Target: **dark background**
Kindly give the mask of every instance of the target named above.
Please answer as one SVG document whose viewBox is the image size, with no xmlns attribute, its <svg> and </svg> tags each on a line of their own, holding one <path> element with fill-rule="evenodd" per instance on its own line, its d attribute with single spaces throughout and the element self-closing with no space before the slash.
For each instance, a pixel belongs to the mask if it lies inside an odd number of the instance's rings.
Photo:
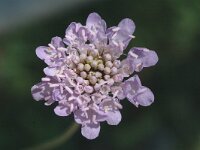
<svg viewBox="0 0 200 150">
<path fill-rule="evenodd" d="M 110 126 L 105 123 L 101 124 L 101 130 L 100 135 L 97 139 L 90 141 L 81 136 L 80 130 L 67 142 L 57 148 L 61 150 L 67 149 L 74 150 L 84 149 L 91 150 L 114 149 L 119 150 L 123 149 L 132 150 L 200 150 L 200 111 L 199 106 L 200 102 L 200 69 L 199 65 L 200 49 L 200 0 L 194 0 L 109 0 L 105 1 L 79 0 L 74 1 L 70 0 L 66 1 L 62 0 L 38 0 L 32 1 L 18 0 L 1 0 L 0 3 L 0 109 L 0 149 L 12 150 L 25 148 L 45 141 L 53 138 L 63 133 L 73 121 L 73 116 L 64 118 L 56 116 L 53 111 L 54 106 L 47 107 L 41 102 L 34 101 L 31 95 L 30 88 L 35 84 L 39 82 L 44 75 L 42 70 L 46 65 L 36 57 L 35 48 L 41 45 L 47 45 L 53 36 L 59 36 L 64 37 L 64 32 L 67 26 L 73 21 L 84 23 L 89 13 L 96 12 L 100 14 L 106 21 L 109 26 L 117 25 L 120 20 L 126 17 L 133 19 L 136 25 L 135 39 L 131 42 L 129 47 L 136 46 L 146 47 L 154 50 L 158 53 L 159 61 L 155 67 L 148 68 L 139 73 L 143 85 L 151 88 L 155 95 L 155 102 L 149 107 L 141 107 L 137 108 L 127 101 L 123 101 L 122 122 L 117 126 Z"/>
</svg>

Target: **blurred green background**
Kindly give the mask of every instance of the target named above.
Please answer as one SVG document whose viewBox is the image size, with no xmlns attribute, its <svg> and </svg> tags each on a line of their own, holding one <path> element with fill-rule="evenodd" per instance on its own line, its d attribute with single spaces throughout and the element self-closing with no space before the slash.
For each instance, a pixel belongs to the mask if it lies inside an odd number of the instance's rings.
<svg viewBox="0 0 200 150">
<path fill-rule="evenodd" d="M 29 0 L 1 0 L 0 3 L 0 105 L 0 150 L 16 150 L 25 148 L 45 141 L 53 138 L 61 134 L 73 121 L 73 116 L 64 118 L 56 116 L 53 111 L 54 106 L 47 107 L 43 105 L 43 102 L 37 102 L 33 100 L 30 90 L 31 86 L 39 82 L 40 78 L 44 76 L 43 69 L 46 65 L 36 57 L 35 48 L 41 45 L 47 45 L 53 36 L 59 36 L 64 37 L 64 32 L 66 28 L 72 21 L 84 23 L 89 13 L 96 12 L 100 14 L 106 21 L 109 27 L 115 25 L 122 19 L 126 17 L 133 19 L 136 25 L 135 39 L 131 42 L 129 47 L 136 46 L 146 47 L 155 50 L 159 56 L 159 61 L 156 66 L 146 69 L 139 73 L 143 85 L 151 88 L 155 95 L 155 102 L 149 107 L 143 107 L 137 108 L 127 101 L 123 101 L 122 122 L 117 126 L 110 126 L 105 123 L 101 124 L 101 129 L 100 136 L 95 140 L 90 141 L 81 136 L 80 129 L 69 141 L 57 148 L 60 150 L 78 150 L 82 149 L 93 150 L 112 149 L 119 150 L 123 149 L 128 150 L 200 150 L 200 111 L 199 107 L 200 101 L 200 66 L 200 40 L 200 1 L 198 0 L 130 0 L 107 0 L 101 1 L 83 0 L 37 0 L 33 1 Z"/>
</svg>

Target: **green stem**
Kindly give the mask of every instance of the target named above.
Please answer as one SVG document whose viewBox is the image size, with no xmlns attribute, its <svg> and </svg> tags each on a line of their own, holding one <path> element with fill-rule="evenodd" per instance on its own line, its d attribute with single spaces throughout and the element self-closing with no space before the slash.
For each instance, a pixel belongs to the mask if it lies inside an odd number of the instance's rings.
<svg viewBox="0 0 200 150">
<path fill-rule="evenodd" d="M 69 140 L 69 138 L 73 136 L 73 135 L 77 130 L 79 126 L 80 125 L 78 125 L 75 123 L 73 123 L 70 127 L 70 128 L 65 131 L 64 134 L 60 135 L 60 136 L 46 142 L 29 148 L 24 149 L 27 150 L 48 150 L 53 149 L 64 143 L 68 140 Z"/>
</svg>

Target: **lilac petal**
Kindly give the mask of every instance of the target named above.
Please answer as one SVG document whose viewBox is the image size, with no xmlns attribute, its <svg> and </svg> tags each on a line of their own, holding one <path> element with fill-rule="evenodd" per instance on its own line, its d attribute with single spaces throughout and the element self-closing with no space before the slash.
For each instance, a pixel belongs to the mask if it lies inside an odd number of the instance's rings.
<svg viewBox="0 0 200 150">
<path fill-rule="evenodd" d="M 121 46 L 116 42 L 114 42 L 118 45 L 113 44 L 113 42 L 111 41 L 109 41 L 109 45 L 106 47 L 108 47 L 107 50 L 104 50 L 104 53 L 108 53 L 111 54 L 114 59 L 116 59 L 120 57 L 123 53 L 123 49 L 125 49 L 123 47 L 125 46 L 121 45 Z"/>
<path fill-rule="evenodd" d="M 40 46 L 36 49 L 36 53 L 37 57 L 41 59 L 42 60 L 49 59 L 50 58 L 50 54 L 48 53 L 47 52 L 49 48 L 44 46 Z"/>
<path fill-rule="evenodd" d="M 105 21 L 100 17 L 101 16 L 96 13 L 92 13 L 90 14 L 89 15 L 86 21 L 86 26 L 90 29 L 98 30 L 105 31 L 106 27 L 106 25 Z"/>
<path fill-rule="evenodd" d="M 41 82 L 35 85 L 31 88 L 31 92 L 34 99 L 37 101 L 41 100 L 45 100 L 45 102 L 46 100 L 45 105 L 51 105 L 54 101 L 51 96 L 53 91 L 53 88 L 50 88 L 48 82 Z M 52 78 L 51 81 L 51 83 L 54 83 L 55 82 Z"/>
<path fill-rule="evenodd" d="M 147 57 L 146 55 L 146 58 L 143 63 L 144 63 L 144 67 L 148 67 L 153 66 L 158 62 L 158 57 L 155 51 L 150 51 L 148 55 Z"/>
<path fill-rule="evenodd" d="M 121 20 L 119 24 L 118 23 L 118 28 L 119 26 L 121 31 L 122 30 L 129 34 L 130 35 L 132 35 L 133 34 L 135 30 L 135 26 L 134 22 L 130 19 L 128 18 L 124 18 L 126 19 Z"/>
<path fill-rule="evenodd" d="M 72 22 L 67 28 L 65 33 L 65 37 L 64 40 L 63 40 L 65 44 L 70 45 L 75 45 L 79 44 L 80 41 L 78 40 L 80 40 L 78 34 L 79 29 L 82 25 L 79 23 Z"/>
<path fill-rule="evenodd" d="M 57 72 L 56 68 L 55 68 L 45 67 L 47 68 L 43 68 L 45 69 L 43 70 L 46 75 L 49 76 L 55 76 Z"/>
<path fill-rule="evenodd" d="M 136 105 L 136 108 L 138 105 L 145 106 L 149 106 L 154 100 L 154 96 L 150 89 L 141 85 L 141 82 L 138 76 L 136 75 L 132 77 L 125 81 L 122 86 L 124 91 L 125 95 L 129 101 L 135 105 Z"/>
<path fill-rule="evenodd" d="M 116 111 L 118 110 L 114 111 L 111 111 L 107 112 L 107 119 L 106 120 L 109 125 L 118 125 L 120 122 L 122 117 L 120 111 Z"/>
<path fill-rule="evenodd" d="M 117 46 L 120 46 L 120 49 L 123 50 L 127 47 L 129 43 L 132 38 L 130 36 L 127 32 L 123 30 L 120 30 L 116 32 L 115 31 L 111 31 L 113 32 L 111 37 L 110 38 L 110 43 Z"/>
<path fill-rule="evenodd" d="M 125 58 L 127 59 L 122 60 L 121 65 L 122 63 L 121 71 L 124 76 L 125 77 L 129 77 L 132 73 L 133 75 L 134 70 L 135 72 L 135 67 L 134 60 L 129 58 Z"/>
<path fill-rule="evenodd" d="M 133 97 L 135 94 L 139 89 L 142 85 L 141 86 L 141 82 L 138 76 L 139 75 L 134 75 L 134 76 L 125 81 L 122 85 L 122 87 L 127 98 L 127 96 L 129 96 Z"/>
<path fill-rule="evenodd" d="M 88 35 L 89 37 L 88 33 L 89 35 L 87 28 L 83 27 L 80 27 L 77 33 L 79 40 L 83 43 L 87 41 L 88 39 Z"/>
<path fill-rule="evenodd" d="M 122 85 L 118 85 L 120 86 L 115 86 L 111 87 L 111 91 L 113 95 L 115 95 L 117 91 L 117 95 L 116 95 L 119 100 L 122 100 L 126 97 L 122 88 Z"/>
<path fill-rule="evenodd" d="M 154 66 L 158 61 L 158 57 L 155 51 L 150 50 L 146 48 L 143 48 L 135 47 L 131 49 L 128 54 L 128 58 L 133 59 L 136 66 L 136 70 L 135 68 L 136 71 L 140 71 L 144 68 L 142 67 L 147 67 Z"/>
<path fill-rule="evenodd" d="M 96 126 L 84 125 L 82 126 L 81 131 L 82 135 L 88 139 L 91 139 L 89 140 L 97 138 L 99 135 L 100 129 L 100 125 L 98 124 L 94 125 Z"/>
<path fill-rule="evenodd" d="M 70 45 L 68 46 L 72 45 L 75 46 L 79 46 L 83 44 L 88 40 L 89 35 L 88 31 L 89 33 L 88 29 L 84 26 L 83 26 L 79 23 L 72 22 L 68 27 L 66 30 L 66 32 L 64 40 L 63 40 L 65 44 Z"/>
<path fill-rule="evenodd" d="M 135 101 L 140 105 L 143 106 L 147 106 L 151 105 L 154 101 L 154 96 L 152 92 L 149 88 L 145 87 L 141 88 L 138 92 L 139 94 L 135 97 Z"/>
<path fill-rule="evenodd" d="M 55 37 L 53 37 L 51 41 L 51 44 L 56 48 L 60 47 L 64 47 L 64 43 L 62 42 L 62 38 L 61 38 L 57 36 Z"/>
<path fill-rule="evenodd" d="M 58 105 L 58 106 L 55 107 L 54 111 L 56 115 L 61 116 L 66 116 L 70 115 L 70 112 L 68 107 Z"/>
<path fill-rule="evenodd" d="M 131 19 L 125 18 L 127 19 L 123 19 L 119 24 L 118 27 L 112 27 L 106 30 L 108 31 L 106 31 L 109 41 L 109 45 L 112 47 L 116 47 L 111 50 L 112 51 L 114 51 L 111 53 L 119 54 L 115 56 L 118 57 L 122 54 L 124 49 L 126 49 L 126 48 L 131 40 L 132 39 L 132 35 L 135 29 L 135 27 L 134 23 Z"/>
<path fill-rule="evenodd" d="M 33 98 L 37 101 L 41 100 L 45 97 L 40 93 L 42 93 L 41 89 L 36 85 L 34 85 L 31 89 L 32 94 Z"/>
<path fill-rule="evenodd" d="M 106 22 L 96 13 L 91 13 L 88 17 L 86 21 L 86 27 L 88 28 L 89 34 L 89 41 L 97 46 L 98 49 L 99 45 L 103 45 L 107 44 L 107 37 L 105 33 L 106 29 Z"/>
<path fill-rule="evenodd" d="M 74 112 L 74 121 L 75 119 L 76 123 L 81 124 L 83 124 L 83 122 L 85 122 L 87 120 L 86 117 L 83 116 L 84 112 L 79 109 L 75 111 Z"/>
</svg>

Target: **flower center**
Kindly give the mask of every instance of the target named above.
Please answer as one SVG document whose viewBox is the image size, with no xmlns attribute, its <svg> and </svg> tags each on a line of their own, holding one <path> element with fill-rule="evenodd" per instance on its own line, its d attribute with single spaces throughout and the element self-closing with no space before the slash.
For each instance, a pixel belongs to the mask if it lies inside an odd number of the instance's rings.
<svg viewBox="0 0 200 150">
<path fill-rule="evenodd" d="M 72 55 L 71 59 L 73 63 L 74 64 L 69 67 L 79 76 L 77 79 L 80 84 L 86 85 L 90 86 L 95 87 L 96 90 L 100 90 L 98 89 L 98 85 L 100 86 L 104 84 L 104 83 L 108 83 L 111 85 L 115 82 L 117 82 L 116 77 L 118 74 L 120 65 L 120 61 L 118 60 L 113 60 L 111 54 L 107 53 L 108 54 L 99 55 L 98 51 L 96 50 L 92 50 L 94 51 L 87 52 L 87 54 L 83 53 L 74 55 Z"/>
</svg>

